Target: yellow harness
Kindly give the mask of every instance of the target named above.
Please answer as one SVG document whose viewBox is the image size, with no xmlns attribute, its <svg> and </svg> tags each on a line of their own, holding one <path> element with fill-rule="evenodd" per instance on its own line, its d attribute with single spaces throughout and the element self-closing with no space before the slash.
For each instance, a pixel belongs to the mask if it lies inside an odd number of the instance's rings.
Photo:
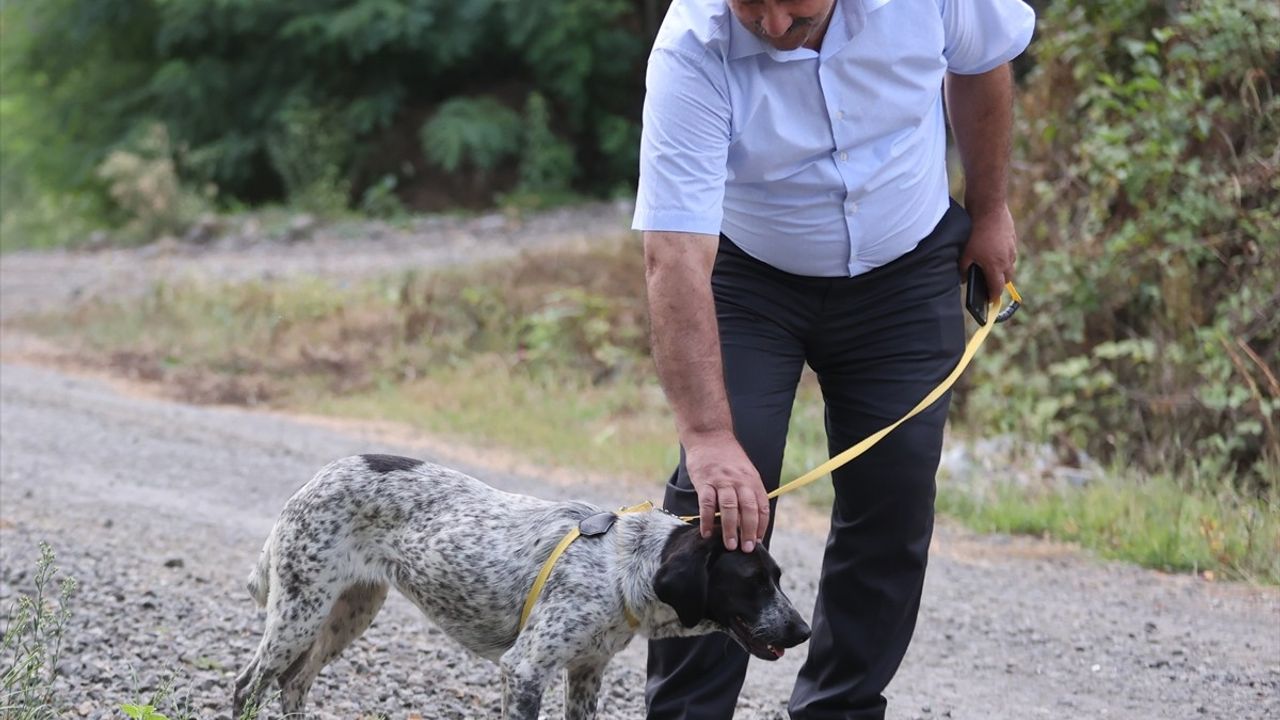
<svg viewBox="0 0 1280 720">
<path fill-rule="evenodd" d="M 520 619 L 519 630 L 523 630 L 529 616 L 556 562 L 565 551 L 582 533 L 581 524 L 574 526 L 559 542 L 541 568 L 525 601 Z M 643 512 L 653 508 L 653 504 L 647 500 L 641 503 L 628 507 L 621 508 L 616 514 L 625 514 Z M 629 625 L 634 629 L 638 627 L 639 621 L 626 605 L 624 600 L 624 610 Z"/>
</svg>

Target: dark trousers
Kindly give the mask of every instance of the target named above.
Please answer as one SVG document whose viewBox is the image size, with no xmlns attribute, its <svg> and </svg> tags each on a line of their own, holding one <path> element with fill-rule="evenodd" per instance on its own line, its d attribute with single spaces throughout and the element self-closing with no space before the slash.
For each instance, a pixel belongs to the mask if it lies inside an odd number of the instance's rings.
<svg viewBox="0 0 1280 720">
<path fill-rule="evenodd" d="M 721 341 L 725 380 L 737 437 L 771 491 L 779 484 L 786 435 L 797 384 L 806 361 L 818 377 L 826 408 L 826 427 L 831 454 L 838 453 L 905 414 L 953 368 L 965 344 L 957 262 L 970 231 L 969 217 L 954 202 L 932 233 L 913 251 L 882 267 L 854 278 L 817 278 L 791 275 L 753 259 L 722 236 L 712 278 Z M 894 431 L 866 453 L 834 473 L 834 500 L 806 661 L 797 679 L 788 709 L 795 720 L 881 719 L 885 711 L 883 692 L 903 658 L 915 626 L 932 530 L 935 483 L 949 396 Z M 646 695 L 649 720 L 725 720 L 732 717 L 749 656 L 726 634 L 710 636 L 650 641 Z M 697 515 L 697 500 L 682 459 L 666 488 L 664 507 L 675 513 Z"/>
</svg>

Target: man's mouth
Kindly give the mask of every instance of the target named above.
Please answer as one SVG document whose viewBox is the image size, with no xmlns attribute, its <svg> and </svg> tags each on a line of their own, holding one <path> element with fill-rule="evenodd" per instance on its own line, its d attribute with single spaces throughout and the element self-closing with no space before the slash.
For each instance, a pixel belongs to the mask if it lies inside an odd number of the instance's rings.
<svg viewBox="0 0 1280 720">
<path fill-rule="evenodd" d="M 784 648 L 771 644 L 762 642 L 753 637 L 746 622 L 740 616 L 734 618 L 731 626 L 732 634 L 739 643 L 751 654 L 762 659 L 772 661 L 781 658 L 785 652 Z"/>
</svg>

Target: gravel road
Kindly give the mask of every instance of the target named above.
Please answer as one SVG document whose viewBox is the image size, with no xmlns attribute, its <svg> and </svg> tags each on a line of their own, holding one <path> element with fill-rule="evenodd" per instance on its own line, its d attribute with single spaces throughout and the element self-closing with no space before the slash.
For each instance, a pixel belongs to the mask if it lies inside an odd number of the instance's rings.
<svg viewBox="0 0 1280 720">
<path fill-rule="evenodd" d="M 22 339 L 9 331 L 0 344 L 0 606 L 29 586 L 38 541 L 51 542 L 63 570 L 81 582 L 59 680 L 69 717 L 122 718 L 118 704 L 138 700 L 165 675 L 176 676 L 180 695 L 198 717 L 227 717 L 232 677 L 256 645 L 262 616 L 243 589 L 243 581 L 283 501 L 326 461 L 351 453 L 392 451 L 458 467 L 506 490 L 619 505 L 658 495 L 659 483 L 639 488 L 563 472 L 512 472 L 513 462 L 490 463 L 474 450 L 392 428 L 233 408 L 185 406 L 117 381 L 37 366 Z M 891 718 L 1021 719 L 1030 718 L 1280 718 L 1280 594 L 1273 589 L 1166 575 L 1092 558 L 1064 546 L 1023 538 L 979 536 L 944 523 L 937 532 L 916 639 L 889 693 Z M 495 667 L 469 656 L 422 619 L 408 603 L 394 593 L 368 634 L 322 675 L 311 698 L 316 717 L 465 718 L 493 716 L 498 692 Z M 283 268 L 312 273 L 322 239 L 256 251 L 214 246 L 160 257 L 145 252 L 22 254 L 0 259 L 0 307 L 4 315 L 97 292 L 133 287 L 157 273 L 239 266 L 243 278 Z M 803 609 L 811 606 L 823 541 L 822 518 L 796 503 L 784 503 L 775 545 L 788 591 Z M 776 664 L 754 662 L 737 717 L 755 720 L 785 718 L 785 699 L 804 652 L 801 647 Z M 635 642 L 610 665 L 602 718 L 642 718 L 643 643 Z M 620 224 L 618 211 L 604 209 L 590 222 L 565 221 L 585 234 Z M 394 266 L 399 253 L 374 245 L 366 264 L 370 272 Z M 440 242 L 440 257 L 467 257 L 466 245 Z M 546 717 L 558 717 L 558 691 L 549 694 Z"/>
</svg>

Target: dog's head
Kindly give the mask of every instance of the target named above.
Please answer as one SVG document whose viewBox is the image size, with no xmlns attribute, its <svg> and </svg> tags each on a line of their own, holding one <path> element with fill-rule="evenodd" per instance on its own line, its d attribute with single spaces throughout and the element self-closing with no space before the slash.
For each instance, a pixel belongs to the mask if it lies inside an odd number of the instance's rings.
<svg viewBox="0 0 1280 720">
<path fill-rule="evenodd" d="M 725 550 L 719 534 L 703 539 L 694 525 L 685 525 L 674 530 L 664 546 L 661 564 L 653 579 L 657 598 L 672 607 L 685 628 L 692 628 L 705 622 L 734 638 L 747 652 L 766 660 L 777 660 L 785 649 L 798 645 L 809 638 L 811 630 L 778 585 L 781 571 L 764 547 L 759 545 L 752 553 Z"/>
</svg>

